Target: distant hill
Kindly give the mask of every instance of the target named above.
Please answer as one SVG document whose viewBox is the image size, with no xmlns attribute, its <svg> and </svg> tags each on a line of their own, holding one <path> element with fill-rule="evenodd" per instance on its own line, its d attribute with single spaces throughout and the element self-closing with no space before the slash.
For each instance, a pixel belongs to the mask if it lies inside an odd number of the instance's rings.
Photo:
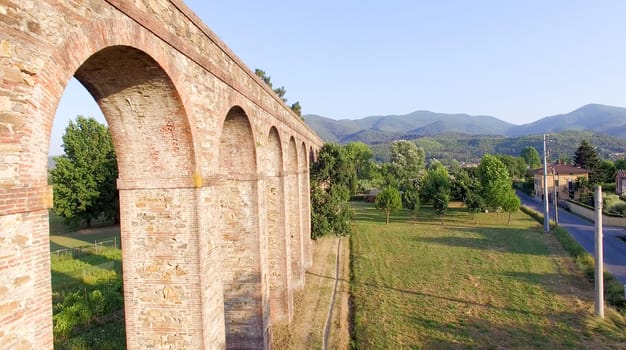
<svg viewBox="0 0 626 350">
<path fill-rule="evenodd" d="M 424 111 L 417 111 L 412 113 L 404 115 L 372 116 L 356 120 L 336 120 L 316 115 L 304 115 L 305 122 L 324 140 L 345 143 L 353 141 L 360 141 L 370 144 L 382 143 L 397 139 L 428 135 L 435 135 L 443 133 L 462 133 L 470 135 L 504 135 L 514 125 L 490 116 L 472 116 L 465 114 L 447 114 Z"/>
<path fill-rule="evenodd" d="M 613 136 L 622 137 L 626 137 L 626 108 L 595 104 L 590 104 L 584 106 L 569 113 L 546 117 L 531 123 L 514 127 L 507 134 L 511 136 L 518 136 L 566 131 L 567 130 L 588 131 Z"/>
<path fill-rule="evenodd" d="M 444 134 L 450 134 L 504 136 L 521 136 L 560 132 L 569 130 L 590 132 L 619 137 L 626 137 L 626 108 L 594 104 L 589 104 L 569 113 L 546 117 L 531 123 L 520 125 L 515 125 L 490 116 L 473 116 L 465 114 L 448 114 L 425 111 L 418 111 L 404 115 L 372 116 L 354 120 L 336 120 L 317 115 L 304 115 L 305 122 L 324 140 L 345 143 L 356 141 L 361 141 L 371 145 L 389 142 L 396 139 L 414 139 L 425 136 L 434 136 Z"/>
</svg>

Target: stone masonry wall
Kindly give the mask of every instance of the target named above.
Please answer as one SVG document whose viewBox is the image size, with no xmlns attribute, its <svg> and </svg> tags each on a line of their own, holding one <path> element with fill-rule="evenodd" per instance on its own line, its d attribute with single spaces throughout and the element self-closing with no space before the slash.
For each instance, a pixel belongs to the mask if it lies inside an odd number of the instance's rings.
<svg viewBox="0 0 626 350">
<path fill-rule="evenodd" d="M 228 47 L 179 0 L 106 0 L 77 2 L 69 0 L 0 0 L 0 349 L 52 349 L 52 329 L 48 214 L 51 203 L 51 189 L 47 184 L 47 157 L 51 127 L 57 105 L 70 78 L 76 75 L 100 105 L 109 125 L 118 156 L 127 336 L 128 349 L 269 347 L 273 261 L 267 255 L 273 244 L 268 235 L 278 232 L 293 233 L 295 239 L 283 242 L 289 247 L 296 240 L 297 255 L 285 248 L 285 260 L 294 258 L 293 267 L 303 283 L 302 238 L 308 238 L 310 207 L 299 203 L 306 200 L 308 169 L 298 168 L 295 144 L 318 150 L 322 142 Z M 267 137 L 273 127 L 284 144 L 281 148 L 285 171 L 270 176 L 257 166 L 273 148 Z M 223 132 L 228 129 L 227 116 L 235 106 L 246 118 L 249 131 L 230 147 L 222 146 Z M 281 299 L 289 311 L 294 285 L 285 284 Z M 283 220 L 274 220 L 277 210 L 287 210 L 286 203 L 298 203 Z M 233 162 L 235 171 L 227 172 L 220 168 L 221 157 Z M 248 157 L 232 151 L 245 144 Z M 287 223 L 299 226 L 287 231 Z M 237 259 L 247 264 L 240 270 Z M 278 197 L 270 196 L 274 187 Z M 289 268 L 280 273 L 289 276 Z"/>
</svg>

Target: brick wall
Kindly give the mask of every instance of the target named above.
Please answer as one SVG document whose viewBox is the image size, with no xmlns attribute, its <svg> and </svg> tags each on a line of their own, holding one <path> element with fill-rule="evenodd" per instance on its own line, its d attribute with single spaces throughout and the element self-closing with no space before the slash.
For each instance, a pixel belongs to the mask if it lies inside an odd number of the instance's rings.
<svg viewBox="0 0 626 350">
<path fill-rule="evenodd" d="M 44 0 L 36 2 L 0 0 L 0 349 L 52 349 L 51 295 L 47 209 L 51 201 L 47 178 L 47 157 L 51 126 L 57 105 L 70 78 L 75 75 L 94 96 L 106 116 L 118 155 L 126 319 L 128 349 L 268 347 L 271 339 L 271 291 L 285 310 L 275 312 L 291 317 L 292 289 L 304 282 L 303 242 L 308 242 L 307 168 L 298 164 L 297 145 L 318 150 L 322 141 L 236 57 L 228 47 L 179 0 L 97 1 Z M 275 164 L 284 159 L 284 164 L 260 167 L 269 151 Z M 268 252 L 277 247 L 284 255 L 279 259 Z M 293 267 L 293 282 L 288 280 Z"/>
</svg>

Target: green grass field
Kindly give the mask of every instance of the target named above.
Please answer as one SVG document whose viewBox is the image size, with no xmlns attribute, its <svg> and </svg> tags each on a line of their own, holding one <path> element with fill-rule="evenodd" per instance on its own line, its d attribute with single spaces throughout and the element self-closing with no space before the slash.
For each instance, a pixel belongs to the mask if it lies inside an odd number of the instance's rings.
<svg viewBox="0 0 626 350">
<path fill-rule="evenodd" d="M 75 231 L 63 226 L 61 222 L 55 222 L 56 218 L 51 216 L 50 252 L 62 251 L 51 254 L 52 294 L 53 298 L 55 349 L 125 349 L 125 337 L 122 286 L 122 267 L 119 234 L 119 226 L 102 227 Z M 93 242 L 114 241 L 118 248 L 114 248 L 111 242 L 95 247 Z M 61 249 L 86 247 L 82 249 L 65 250 Z"/>
<path fill-rule="evenodd" d="M 120 244 L 120 236 L 119 225 L 114 225 L 109 221 L 95 221 L 92 228 L 77 227 L 71 227 L 64 224 L 62 219 L 56 216 L 53 211 L 49 211 L 50 242 L 50 248 L 53 252 L 60 249 L 77 247 L 91 245 L 95 242 L 110 241 L 116 240 L 117 248 Z M 112 243 L 107 245 L 112 247 Z"/>
<path fill-rule="evenodd" d="M 552 236 L 544 234 L 536 221 L 521 213 L 513 214 L 511 224 L 507 224 L 508 215 L 482 213 L 472 218 L 463 208 L 453 208 L 443 217 L 435 216 L 429 207 L 422 208 L 415 218 L 406 211 L 397 212 L 388 226 L 384 222 L 384 214 L 366 203 L 352 203 L 356 211 L 354 232 L 351 238 L 352 287 L 354 307 L 354 346 L 358 349 L 452 349 L 460 348 L 493 349 L 521 348 L 526 349 L 572 348 L 577 349 L 624 348 L 626 343 L 622 317 L 612 312 L 608 322 L 601 322 L 592 317 L 593 287 L 576 268 L 571 259 Z"/>
</svg>

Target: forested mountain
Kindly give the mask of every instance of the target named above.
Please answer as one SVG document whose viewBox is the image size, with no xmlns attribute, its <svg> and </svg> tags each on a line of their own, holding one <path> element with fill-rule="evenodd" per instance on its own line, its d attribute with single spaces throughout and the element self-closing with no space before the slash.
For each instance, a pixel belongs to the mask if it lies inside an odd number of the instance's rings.
<svg viewBox="0 0 626 350">
<path fill-rule="evenodd" d="M 419 147 L 423 148 L 428 159 L 435 158 L 447 163 L 453 159 L 459 162 L 475 163 L 485 154 L 506 154 L 514 156 L 519 156 L 522 149 L 527 146 L 533 146 L 541 153 L 543 149 L 543 135 L 535 135 L 511 137 L 487 135 L 479 136 L 448 133 L 432 136 L 426 136 L 412 139 Z M 622 158 L 626 148 L 626 139 L 583 131 L 566 131 L 564 132 L 550 134 L 547 146 L 550 159 L 554 161 L 562 158 L 571 159 L 583 139 L 590 141 L 597 149 L 598 153 L 602 158 L 611 159 Z M 379 161 L 389 161 L 390 155 L 390 143 L 381 143 L 370 146 L 374 154 L 375 159 Z"/>
<path fill-rule="evenodd" d="M 568 130 L 591 131 L 601 134 L 620 137 L 626 137 L 626 108 L 594 104 L 589 104 L 569 113 L 546 117 L 531 123 L 515 127 L 509 130 L 508 136 L 517 136 L 557 132 Z"/>
<path fill-rule="evenodd" d="M 528 124 L 514 125 L 489 116 L 472 116 L 465 114 L 448 114 L 419 111 L 404 115 L 372 116 L 356 120 L 335 120 L 315 115 L 304 116 L 306 122 L 326 141 L 344 143 L 359 141 L 369 144 L 378 160 L 389 161 L 389 143 L 397 139 L 411 140 L 424 149 L 428 158 L 436 158 L 443 161 L 455 159 L 460 162 L 474 162 L 486 153 L 497 154 L 507 154 L 517 156 L 524 147 L 531 146 L 542 152 L 542 134 L 549 133 L 548 151 L 553 160 L 570 157 L 583 139 L 589 140 L 597 149 L 602 158 L 621 158 L 626 150 L 626 108 L 594 104 L 589 104 L 569 113 L 547 117 Z"/>
<path fill-rule="evenodd" d="M 326 141 L 332 141 L 343 143 L 354 141 L 360 141 L 370 144 L 386 142 L 396 139 L 407 139 L 425 135 L 435 135 L 452 132 L 473 135 L 504 135 L 514 125 L 490 116 L 472 116 L 465 114 L 451 114 L 435 113 L 427 111 L 417 111 L 406 115 L 373 116 L 355 120 L 335 120 L 316 115 L 305 115 L 304 118 L 307 124 L 317 132 L 320 137 Z"/>
<path fill-rule="evenodd" d="M 372 116 L 356 120 L 335 120 L 316 115 L 304 115 L 305 121 L 326 141 L 333 141 L 341 143 L 347 143 L 353 141 L 360 141 L 370 144 L 386 143 L 396 139 L 413 139 L 424 136 L 432 136 L 444 134 L 483 135 L 510 136 L 520 136 L 560 132 L 568 130 L 585 131 L 620 137 L 626 137 L 626 108 L 617 107 L 595 104 L 589 104 L 569 113 L 546 117 L 532 123 L 521 125 L 514 125 L 490 116 L 472 116 L 465 114 L 447 114 L 424 111 L 418 111 L 404 115 Z"/>
</svg>

